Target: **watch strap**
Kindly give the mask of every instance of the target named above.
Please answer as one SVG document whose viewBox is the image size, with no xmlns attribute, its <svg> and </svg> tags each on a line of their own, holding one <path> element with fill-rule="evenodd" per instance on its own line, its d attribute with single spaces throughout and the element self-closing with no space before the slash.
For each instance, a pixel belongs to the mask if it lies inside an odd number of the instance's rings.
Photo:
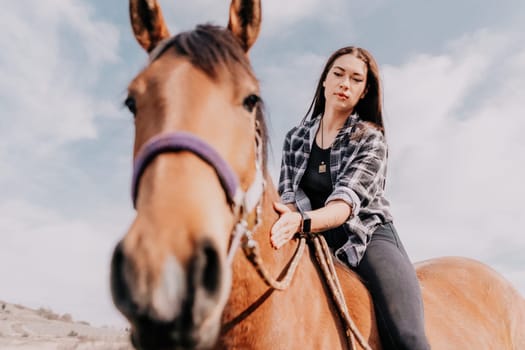
<svg viewBox="0 0 525 350">
<path fill-rule="evenodd" d="M 302 233 L 307 233 L 307 234 L 311 232 L 311 218 L 304 212 L 301 213 L 302 218 L 301 229 Z"/>
</svg>

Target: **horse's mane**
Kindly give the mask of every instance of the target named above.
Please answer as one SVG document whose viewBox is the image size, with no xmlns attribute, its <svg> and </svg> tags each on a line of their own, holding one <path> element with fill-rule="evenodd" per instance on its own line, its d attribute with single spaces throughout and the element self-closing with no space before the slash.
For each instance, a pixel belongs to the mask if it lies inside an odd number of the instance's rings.
<svg viewBox="0 0 525 350">
<path fill-rule="evenodd" d="M 232 35 L 231 31 L 225 28 L 209 24 L 204 25 L 198 25 L 194 30 L 182 32 L 174 36 L 159 44 L 157 48 L 153 50 L 150 56 L 150 62 L 153 62 L 169 49 L 172 47 L 177 55 L 187 57 L 194 66 L 201 70 L 212 79 L 217 80 L 219 73 L 219 69 L 225 69 L 233 81 L 235 87 L 240 80 L 242 73 L 247 74 L 257 81 L 247 55 L 243 49 L 239 40 Z M 259 130 L 263 144 L 263 168 L 267 169 L 267 159 L 268 137 L 267 127 L 262 100 L 257 104 L 256 117 L 259 124 Z"/>
</svg>

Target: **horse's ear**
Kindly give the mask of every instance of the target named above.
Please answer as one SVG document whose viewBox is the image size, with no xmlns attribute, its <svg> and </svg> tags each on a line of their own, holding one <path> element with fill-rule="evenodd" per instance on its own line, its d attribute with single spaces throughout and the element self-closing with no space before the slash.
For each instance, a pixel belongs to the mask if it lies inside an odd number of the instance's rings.
<svg viewBox="0 0 525 350">
<path fill-rule="evenodd" d="M 130 7 L 129 7 L 131 23 L 135 37 L 138 42 L 147 52 L 151 52 L 157 45 L 162 40 L 170 36 L 167 26 L 163 17 L 161 9 L 156 0 L 130 0 Z"/>
<path fill-rule="evenodd" d="M 261 4 L 260 0 L 232 0 L 230 8 L 230 14 L 228 28 L 240 41 L 245 51 L 247 52 L 257 39 L 260 30 L 261 20 Z"/>
</svg>

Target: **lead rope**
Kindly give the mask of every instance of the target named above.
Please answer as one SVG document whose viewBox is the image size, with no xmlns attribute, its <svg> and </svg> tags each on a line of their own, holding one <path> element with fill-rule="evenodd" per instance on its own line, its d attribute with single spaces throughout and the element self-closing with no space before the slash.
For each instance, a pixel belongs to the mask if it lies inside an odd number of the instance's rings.
<svg viewBox="0 0 525 350">
<path fill-rule="evenodd" d="M 255 268 L 259 275 L 268 286 L 281 291 L 287 289 L 291 282 L 300 260 L 304 252 L 306 243 L 304 238 L 300 238 L 297 248 L 286 272 L 285 276 L 278 280 L 273 278 L 265 267 L 264 263 L 261 257 L 258 242 L 252 239 L 248 239 L 243 242 L 243 249 L 246 256 Z"/>
<path fill-rule="evenodd" d="M 345 301 L 343 292 L 336 272 L 331 253 L 326 241 L 322 235 L 317 234 L 312 237 L 314 243 L 316 256 L 325 278 L 328 284 L 331 293 L 344 326 L 349 349 L 356 350 L 355 337 L 362 348 L 366 350 L 372 350 L 370 346 L 356 327 L 350 315 Z"/>
</svg>

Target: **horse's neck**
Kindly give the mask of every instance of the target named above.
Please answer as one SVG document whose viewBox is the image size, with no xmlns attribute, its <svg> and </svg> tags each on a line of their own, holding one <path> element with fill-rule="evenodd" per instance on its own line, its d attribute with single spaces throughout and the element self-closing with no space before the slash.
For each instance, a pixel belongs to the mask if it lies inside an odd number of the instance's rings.
<svg viewBox="0 0 525 350">
<path fill-rule="evenodd" d="M 266 327 L 259 324 L 265 322 L 272 311 L 268 304 L 276 304 L 274 300 L 284 294 L 290 293 L 290 290 L 282 291 L 276 291 L 267 286 L 240 248 L 234 257 L 232 267 L 232 286 L 230 296 L 223 314 L 223 327 L 222 348 L 255 348 L 247 344 L 260 340 L 255 338 L 261 336 L 266 331 L 260 331 Z M 260 248 L 260 253 L 264 266 L 273 278 L 278 278 L 292 257 L 297 243 L 292 242 L 277 250 L 273 249 L 270 244 L 270 230 L 274 222 L 279 218 L 273 207 L 273 202 L 280 200 L 271 179 L 267 177 L 265 190 L 262 200 L 262 218 L 261 225 L 253 235 Z M 313 268 L 310 264 L 305 264 L 303 258 L 298 268 L 303 275 Z"/>
</svg>

